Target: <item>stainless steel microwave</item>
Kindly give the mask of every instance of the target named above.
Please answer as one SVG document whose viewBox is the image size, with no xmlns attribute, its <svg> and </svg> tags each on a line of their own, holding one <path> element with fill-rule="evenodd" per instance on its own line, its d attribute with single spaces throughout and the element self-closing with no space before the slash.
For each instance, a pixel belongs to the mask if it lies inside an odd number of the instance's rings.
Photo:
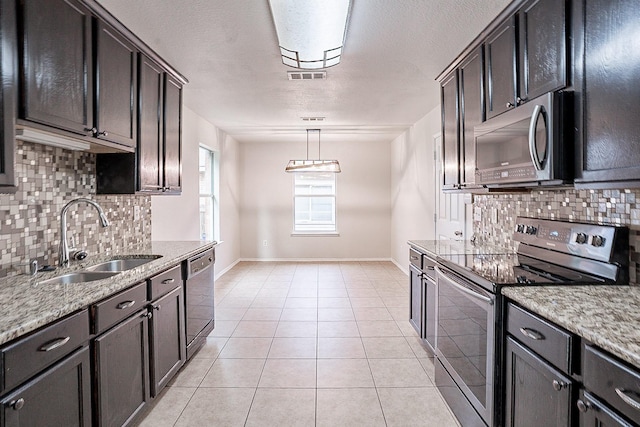
<svg viewBox="0 0 640 427">
<path fill-rule="evenodd" d="M 550 92 L 491 119 L 475 127 L 474 132 L 476 148 L 476 170 L 475 183 L 489 187 L 512 186 L 559 185 L 572 181 L 573 176 L 572 123 L 573 109 L 571 92 Z"/>
</svg>

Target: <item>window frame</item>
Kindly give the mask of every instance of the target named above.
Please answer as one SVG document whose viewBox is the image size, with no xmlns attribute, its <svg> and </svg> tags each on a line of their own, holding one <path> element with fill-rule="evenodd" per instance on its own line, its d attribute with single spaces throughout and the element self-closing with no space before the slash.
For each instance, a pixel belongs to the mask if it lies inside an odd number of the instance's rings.
<svg viewBox="0 0 640 427">
<path fill-rule="evenodd" d="M 338 225 L 338 210 L 337 201 L 338 197 L 337 182 L 337 178 L 335 173 L 318 172 L 293 172 L 292 187 L 292 229 L 291 236 L 339 236 Z M 296 220 L 296 199 L 303 197 L 307 198 L 312 197 L 331 198 L 333 210 L 332 215 L 332 222 L 333 228 L 325 230 L 300 227 Z M 297 178 L 300 176 L 312 176 L 314 175 L 330 175 L 332 178 L 331 186 L 333 190 L 332 193 L 318 194 L 297 194 L 296 190 Z M 314 224 L 307 224 L 311 227 Z"/>
<path fill-rule="evenodd" d="M 203 144 L 199 144 L 198 155 L 199 179 L 199 191 L 198 193 L 200 221 L 200 230 L 199 232 L 201 240 L 208 240 L 212 241 L 219 240 L 220 233 L 219 220 L 219 155 L 217 151 Z M 202 193 L 200 185 L 200 173 L 201 157 L 202 150 L 206 151 L 210 157 L 211 171 L 210 193 Z M 203 224 L 202 217 L 203 212 L 200 208 L 203 197 L 207 199 L 211 202 L 212 211 L 211 236 L 205 236 L 203 232 L 202 225 Z"/>
</svg>

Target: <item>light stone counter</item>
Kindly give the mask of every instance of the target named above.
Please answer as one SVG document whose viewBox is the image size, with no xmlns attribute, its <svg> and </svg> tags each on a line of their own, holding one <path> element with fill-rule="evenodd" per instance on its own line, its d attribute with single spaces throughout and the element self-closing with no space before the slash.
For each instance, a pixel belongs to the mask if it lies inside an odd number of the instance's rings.
<svg viewBox="0 0 640 427">
<path fill-rule="evenodd" d="M 71 267 L 49 273 L 40 273 L 34 278 L 23 275 L 0 279 L 0 345 L 7 342 L 90 305 L 128 287 L 140 282 L 149 277 L 161 272 L 198 253 L 216 246 L 216 242 L 186 241 L 167 242 L 158 241 L 145 245 L 141 245 L 113 254 L 89 257 L 82 262 L 74 262 Z M 162 257 L 143 265 L 108 278 L 91 282 L 60 285 L 40 285 L 41 281 L 61 275 L 80 270 L 95 264 L 118 257 L 133 257 L 145 255 L 158 255 Z"/>
<path fill-rule="evenodd" d="M 501 293 L 526 308 L 578 335 L 640 369 L 640 286 L 527 286 L 525 287 L 504 287 Z"/>
</svg>

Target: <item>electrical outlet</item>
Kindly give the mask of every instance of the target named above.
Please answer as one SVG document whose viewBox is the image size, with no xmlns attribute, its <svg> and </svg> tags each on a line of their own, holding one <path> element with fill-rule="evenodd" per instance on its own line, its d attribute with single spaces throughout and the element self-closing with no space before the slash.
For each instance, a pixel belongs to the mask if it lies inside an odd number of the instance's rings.
<svg viewBox="0 0 640 427">
<path fill-rule="evenodd" d="M 268 241 L 267 240 L 263 240 L 263 246 L 266 246 L 264 247 L 268 246 Z"/>
</svg>

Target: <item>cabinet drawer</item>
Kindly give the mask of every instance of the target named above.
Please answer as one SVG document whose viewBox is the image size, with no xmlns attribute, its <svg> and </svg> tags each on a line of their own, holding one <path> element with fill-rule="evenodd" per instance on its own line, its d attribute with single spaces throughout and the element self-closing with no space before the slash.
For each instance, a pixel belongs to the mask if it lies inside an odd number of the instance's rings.
<svg viewBox="0 0 640 427">
<path fill-rule="evenodd" d="M 145 283 L 141 283 L 129 289 L 119 293 L 93 306 L 93 321 L 94 333 L 98 334 L 103 332 L 109 328 L 143 307 L 147 304 L 147 292 Z"/>
<path fill-rule="evenodd" d="M 2 386 L 2 391 L 12 388 L 78 348 L 90 338 L 88 310 L 84 310 L 76 314 L 59 321 L 6 347 L 1 350 L 4 380 Z"/>
<path fill-rule="evenodd" d="M 583 359 L 583 381 L 585 388 L 605 401 L 612 407 L 636 423 L 640 423 L 640 408 L 640 393 L 640 372 L 628 366 L 602 351 L 590 345 L 585 345 Z"/>
<path fill-rule="evenodd" d="M 572 350 L 574 337 L 569 332 L 565 331 L 543 319 L 536 316 L 510 303 L 507 309 L 507 331 L 528 347 L 566 373 L 572 374 Z"/>
<path fill-rule="evenodd" d="M 422 255 L 422 272 L 433 280 L 435 280 L 435 271 L 436 261 L 426 255 Z"/>
<path fill-rule="evenodd" d="M 182 274 L 181 266 L 180 264 L 172 268 L 149 279 L 149 299 L 154 300 L 163 295 L 173 290 L 181 284 Z"/>
<path fill-rule="evenodd" d="M 422 268 L 422 254 L 419 252 L 411 248 L 410 250 L 409 259 L 410 263 L 418 269 L 421 270 Z"/>
</svg>

